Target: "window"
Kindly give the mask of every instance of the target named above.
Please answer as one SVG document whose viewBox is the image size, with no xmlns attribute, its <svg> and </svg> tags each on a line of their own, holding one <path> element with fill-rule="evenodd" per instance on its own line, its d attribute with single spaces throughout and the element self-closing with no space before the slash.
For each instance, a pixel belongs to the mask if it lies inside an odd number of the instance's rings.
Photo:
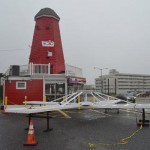
<svg viewBox="0 0 150 150">
<path fill-rule="evenodd" d="M 20 81 L 16 82 L 16 89 L 26 89 L 26 82 L 23 82 Z"/>
<path fill-rule="evenodd" d="M 47 101 L 51 101 L 55 99 L 59 98 L 65 95 L 65 83 L 60 81 L 61 82 L 55 83 L 46 83 L 45 86 L 45 93 L 47 100 Z"/>
<path fill-rule="evenodd" d="M 36 74 L 44 73 L 47 74 L 48 72 L 48 65 L 47 64 L 45 65 L 40 65 L 34 64 L 33 69 L 33 73 Z"/>
</svg>

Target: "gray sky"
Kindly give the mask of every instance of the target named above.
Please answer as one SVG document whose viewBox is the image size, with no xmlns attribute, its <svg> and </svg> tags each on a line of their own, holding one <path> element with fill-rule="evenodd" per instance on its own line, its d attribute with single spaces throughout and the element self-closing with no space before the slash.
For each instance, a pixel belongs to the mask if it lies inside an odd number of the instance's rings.
<svg viewBox="0 0 150 150">
<path fill-rule="evenodd" d="M 88 84 L 94 84 L 94 78 L 100 75 L 100 70 L 93 70 L 94 67 L 116 69 L 120 72 L 125 73 L 150 74 L 150 4 L 150 0 L 23 0 L 0 0 L 0 72 L 5 72 L 10 65 L 22 65 L 27 64 L 30 52 L 30 46 L 32 42 L 34 27 L 34 17 L 39 10 L 46 7 L 53 9 L 60 17 L 60 29 L 66 63 L 82 68 Z M 102 73 L 107 74 L 109 70 L 106 70 Z"/>
</svg>

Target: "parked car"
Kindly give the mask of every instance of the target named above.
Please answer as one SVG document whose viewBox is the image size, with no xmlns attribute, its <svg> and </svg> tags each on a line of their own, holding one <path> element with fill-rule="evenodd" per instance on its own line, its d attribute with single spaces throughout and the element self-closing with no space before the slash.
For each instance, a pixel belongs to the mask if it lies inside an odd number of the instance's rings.
<svg viewBox="0 0 150 150">
<path fill-rule="evenodd" d="M 118 99 L 121 99 L 127 102 L 135 103 L 136 101 L 136 97 L 134 96 L 129 95 L 125 94 L 120 94 L 116 96 Z"/>
</svg>

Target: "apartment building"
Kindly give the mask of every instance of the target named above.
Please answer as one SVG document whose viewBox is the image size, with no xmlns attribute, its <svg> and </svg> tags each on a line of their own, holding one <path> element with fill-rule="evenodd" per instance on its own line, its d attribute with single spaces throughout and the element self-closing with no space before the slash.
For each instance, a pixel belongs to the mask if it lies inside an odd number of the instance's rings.
<svg viewBox="0 0 150 150">
<path fill-rule="evenodd" d="M 113 70 L 110 70 L 108 75 L 102 75 L 102 78 L 100 75 L 99 77 L 95 79 L 95 82 L 96 90 L 100 91 L 107 94 L 113 94 L 118 95 L 116 94 L 131 93 L 136 93 L 150 91 L 150 75 L 138 74 L 124 73 L 120 73 L 115 69 L 111 69 Z"/>
</svg>

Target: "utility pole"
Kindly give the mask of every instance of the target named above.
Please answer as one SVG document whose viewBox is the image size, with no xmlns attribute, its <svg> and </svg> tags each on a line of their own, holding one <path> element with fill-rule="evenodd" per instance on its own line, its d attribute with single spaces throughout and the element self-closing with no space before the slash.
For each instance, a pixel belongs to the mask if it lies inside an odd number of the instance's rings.
<svg viewBox="0 0 150 150">
<path fill-rule="evenodd" d="M 103 84 L 102 71 L 105 69 L 109 69 L 107 68 L 102 68 L 94 67 L 94 69 L 96 69 L 100 70 L 101 83 L 101 91 L 103 94 Z"/>
</svg>

